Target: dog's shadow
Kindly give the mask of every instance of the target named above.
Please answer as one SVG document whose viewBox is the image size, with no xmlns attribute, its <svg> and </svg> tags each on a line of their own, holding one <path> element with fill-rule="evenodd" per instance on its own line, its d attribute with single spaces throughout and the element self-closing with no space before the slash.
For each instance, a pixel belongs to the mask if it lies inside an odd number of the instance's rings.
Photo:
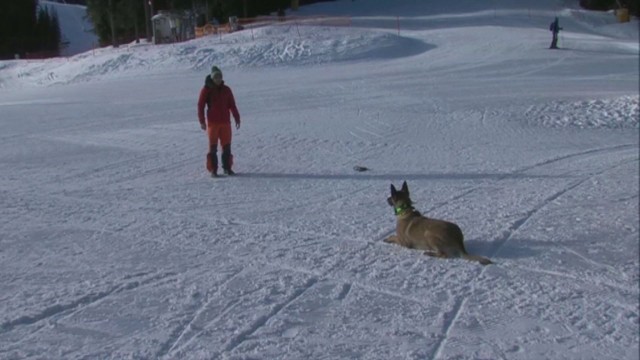
<svg viewBox="0 0 640 360">
<path fill-rule="evenodd" d="M 468 253 L 489 257 L 493 261 L 498 262 L 502 259 L 510 259 L 510 260 L 536 257 L 544 251 L 543 248 L 549 248 L 549 242 L 537 241 L 532 239 L 520 238 L 512 238 L 501 244 L 492 244 L 479 239 L 470 239 L 465 241 L 465 247 Z"/>
</svg>

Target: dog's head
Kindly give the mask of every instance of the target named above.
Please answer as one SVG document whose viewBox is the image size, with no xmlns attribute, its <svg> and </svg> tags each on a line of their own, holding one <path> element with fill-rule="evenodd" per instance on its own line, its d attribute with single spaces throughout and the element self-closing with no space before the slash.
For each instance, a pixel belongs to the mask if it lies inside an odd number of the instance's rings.
<svg viewBox="0 0 640 360">
<path fill-rule="evenodd" d="M 391 192 L 391 196 L 387 200 L 388 204 L 393 207 L 396 215 L 400 215 L 407 210 L 412 210 L 413 208 L 412 202 L 410 198 L 408 186 L 405 180 L 400 190 L 396 190 L 396 189 L 392 183 L 390 187 Z"/>
</svg>

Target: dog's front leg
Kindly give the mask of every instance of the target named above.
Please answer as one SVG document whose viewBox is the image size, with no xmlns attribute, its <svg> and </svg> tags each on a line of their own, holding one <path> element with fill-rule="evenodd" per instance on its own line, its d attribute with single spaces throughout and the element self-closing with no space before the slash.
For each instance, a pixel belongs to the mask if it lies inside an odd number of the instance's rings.
<svg viewBox="0 0 640 360">
<path fill-rule="evenodd" d="M 385 239 L 384 238 L 384 242 L 389 243 L 395 243 L 397 244 L 399 239 L 397 235 L 392 235 Z"/>
<path fill-rule="evenodd" d="M 443 258 L 447 258 L 448 256 L 444 253 L 438 250 L 428 250 L 423 253 L 423 254 L 431 257 Z"/>
</svg>

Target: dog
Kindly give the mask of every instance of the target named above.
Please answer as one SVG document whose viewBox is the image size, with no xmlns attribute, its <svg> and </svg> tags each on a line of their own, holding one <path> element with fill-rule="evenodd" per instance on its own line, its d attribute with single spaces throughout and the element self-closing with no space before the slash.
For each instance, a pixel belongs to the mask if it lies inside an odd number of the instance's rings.
<svg viewBox="0 0 640 360">
<path fill-rule="evenodd" d="M 408 184 L 404 181 L 400 192 L 391 184 L 391 195 L 387 200 L 388 204 L 393 207 L 397 219 L 396 228 L 396 233 L 383 241 L 389 243 L 394 243 L 412 249 L 425 250 L 424 254 L 429 256 L 443 258 L 455 258 L 460 257 L 472 261 L 476 261 L 483 265 L 494 263 L 486 257 L 468 254 L 463 243 L 463 234 L 459 226 L 453 223 L 441 220 L 427 218 L 414 209 L 409 193 Z"/>
</svg>

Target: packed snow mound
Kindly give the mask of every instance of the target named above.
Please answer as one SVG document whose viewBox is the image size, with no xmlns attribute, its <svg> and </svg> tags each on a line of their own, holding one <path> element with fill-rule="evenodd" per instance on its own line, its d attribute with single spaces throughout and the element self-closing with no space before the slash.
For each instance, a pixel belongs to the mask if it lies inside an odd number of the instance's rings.
<svg viewBox="0 0 640 360">
<path fill-rule="evenodd" d="M 291 66 L 308 65 L 367 59 L 372 61 L 391 57 L 396 58 L 418 54 L 427 50 L 431 47 L 419 40 L 399 36 L 385 32 L 317 26 L 298 27 L 294 25 L 277 25 L 250 31 L 240 32 L 231 37 L 219 40 L 215 36 L 197 40 L 183 46 L 176 52 L 169 48 L 167 56 L 178 56 L 186 59 L 192 68 L 197 69 L 208 66 L 213 63 L 229 66 L 249 67 L 280 66 L 284 65 Z"/>
<path fill-rule="evenodd" d="M 546 126 L 547 127 L 564 127 L 573 126 L 583 128 L 640 128 L 639 121 L 640 117 L 639 102 L 639 96 L 626 96 L 618 98 L 608 99 L 589 100 L 574 102 L 561 101 L 548 104 L 534 106 L 527 111 L 525 117 L 530 124 Z"/>
<path fill-rule="evenodd" d="M 90 81 L 107 77 L 133 76 L 141 71 L 145 73 L 164 73 L 179 70 L 199 70 L 207 68 L 214 63 L 227 68 L 241 67 L 296 66 L 359 60 L 371 61 L 415 55 L 433 48 L 422 41 L 382 31 L 337 28 L 322 26 L 275 25 L 268 27 L 219 36 L 213 35 L 177 44 L 153 45 L 146 42 L 121 46 L 117 48 L 107 47 L 86 52 L 72 57 L 37 61 L 12 61 L 4 62 L 1 88 L 17 82 L 41 85 Z"/>
</svg>

